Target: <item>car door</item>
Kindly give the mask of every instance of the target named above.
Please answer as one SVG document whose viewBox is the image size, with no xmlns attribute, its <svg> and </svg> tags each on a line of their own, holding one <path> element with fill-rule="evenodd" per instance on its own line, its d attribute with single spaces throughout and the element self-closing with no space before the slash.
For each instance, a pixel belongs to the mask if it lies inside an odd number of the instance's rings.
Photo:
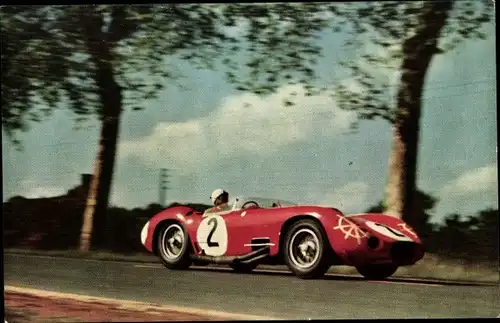
<svg viewBox="0 0 500 323">
<path fill-rule="evenodd" d="M 207 256 L 236 256 L 248 253 L 251 248 L 245 245 L 247 241 L 251 241 L 252 229 L 248 227 L 245 218 L 242 214 L 245 210 L 238 210 L 236 211 L 227 211 L 205 214 L 198 226 L 196 234 L 196 239 L 199 246 Z"/>
</svg>

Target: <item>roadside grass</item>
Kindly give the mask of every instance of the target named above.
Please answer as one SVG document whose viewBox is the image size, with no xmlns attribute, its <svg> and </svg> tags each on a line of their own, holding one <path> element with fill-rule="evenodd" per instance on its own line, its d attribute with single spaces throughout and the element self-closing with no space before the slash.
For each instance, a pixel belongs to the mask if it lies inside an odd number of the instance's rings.
<svg viewBox="0 0 500 323">
<path fill-rule="evenodd" d="M 445 259 L 433 254 L 426 254 L 423 259 L 412 266 L 400 267 L 392 277 L 397 278 L 405 278 L 428 279 L 451 281 L 495 283 L 499 282 L 500 273 L 499 268 L 495 268 L 494 265 L 478 263 L 473 264 L 458 260 L 452 259 Z M 143 253 L 115 253 L 108 251 L 101 251 L 81 252 L 77 250 L 39 250 L 29 249 L 13 248 L 4 250 L 4 254 L 17 254 L 75 258 L 98 260 L 123 261 L 145 263 L 159 263 L 158 258 L 154 255 Z M 345 275 L 359 275 L 354 267 L 346 266 L 331 266 L 329 273 Z M 267 266 L 263 265 L 258 268 L 267 269 L 271 269 L 288 270 L 283 266 Z"/>
<path fill-rule="evenodd" d="M 98 260 L 125 261 L 147 263 L 155 262 L 159 259 L 151 254 L 136 252 L 138 253 L 119 253 L 108 251 L 97 251 L 83 252 L 75 249 L 59 250 L 45 250 L 35 249 L 13 248 L 4 249 L 4 254 L 20 254 L 29 255 L 48 256 L 57 257 L 76 258 Z"/>
<path fill-rule="evenodd" d="M 426 254 L 423 259 L 412 266 L 408 266 L 400 267 L 392 277 L 399 278 L 410 278 L 451 281 L 472 282 L 499 283 L 500 272 L 491 265 L 479 264 L 469 264 L 463 261 L 452 259 L 444 259 L 433 254 Z M 331 267 L 329 272 L 348 275 L 353 274 L 358 274 L 354 267 L 344 266 Z"/>
<path fill-rule="evenodd" d="M 495 268 L 492 264 L 472 263 L 468 263 L 464 261 L 444 259 L 432 254 L 428 254 L 419 262 L 413 266 L 405 267 L 401 267 L 396 274 L 404 276 L 443 280 L 447 279 L 454 280 L 485 282 L 499 283 L 499 266 Z"/>
</svg>

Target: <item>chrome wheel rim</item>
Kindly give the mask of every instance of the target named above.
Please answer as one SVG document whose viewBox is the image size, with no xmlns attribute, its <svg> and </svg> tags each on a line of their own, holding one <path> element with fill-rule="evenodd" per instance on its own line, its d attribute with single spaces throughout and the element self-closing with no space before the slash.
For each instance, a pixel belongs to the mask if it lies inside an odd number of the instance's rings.
<svg viewBox="0 0 500 323">
<path fill-rule="evenodd" d="M 320 254 L 320 249 L 319 251 L 320 244 L 319 239 L 315 232 L 308 228 L 304 228 L 297 231 L 292 237 L 290 241 L 289 248 L 289 255 L 290 259 L 295 266 L 302 269 L 307 269 L 314 265 L 318 259 Z"/>
<path fill-rule="evenodd" d="M 177 224 L 173 224 L 163 231 L 161 238 L 161 251 L 164 258 L 168 260 L 174 260 L 180 257 L 184 247 L 184 232 L 181 226 Z"/>
</svg>

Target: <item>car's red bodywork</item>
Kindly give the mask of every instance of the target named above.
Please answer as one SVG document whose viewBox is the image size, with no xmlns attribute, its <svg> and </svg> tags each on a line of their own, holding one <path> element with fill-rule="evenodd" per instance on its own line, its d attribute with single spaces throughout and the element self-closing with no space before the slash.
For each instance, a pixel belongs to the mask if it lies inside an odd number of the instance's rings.
<svg viewBox="0 0 500 323">
<path fill-rule="evenodd" d="M 424 254 L 424 248 L 419 238 L 411 228 L 404 222 L 397 218 L 382 214 L 369 213 L 345 216 L 342 212 L 334 208 L 318 206 L 287 206 L 283 207 L 238 209 L 216 216 L 225 223 L 226 231 L 224 236 L 226 247 L 215 256 L 239 256 L 251 253 L 260 240 L 264 239 L 265 245 L 269 246 L 269 257 L 278 256 L 283 244 L 282 237 L 287 226 L 298 219 L 309 218 L 315 219 L 320 222 L 328 239 L 330 246 L 338 258 L 336 264 L 355 266 L 367 264 L 386 264 L 395 263 L 400 266 L 413 264 L 422 258 Z M 206 243 L 200 240 L 199 228 L 202 220 L 208 216 L 185 206 L 176 206 L 164 210 L 150 219 L 143 230 L 142 237 L 145 248 L 151 252 L 156 253 L 154 241 L 158 225 L 166 221 L 176 221 L 182 224 L 188 233 L 195 255 L 204 255 L 203 249 Z"/>
</svg>

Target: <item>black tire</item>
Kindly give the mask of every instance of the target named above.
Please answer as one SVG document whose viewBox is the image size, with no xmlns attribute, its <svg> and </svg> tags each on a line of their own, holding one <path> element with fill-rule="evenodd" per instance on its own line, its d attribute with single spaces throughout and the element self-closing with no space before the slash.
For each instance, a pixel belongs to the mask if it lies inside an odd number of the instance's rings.
<svg viewBox="0 0 500 323">
<path fill-rule="evenodd" d="M 167 268 L 175 270 L 179 270 L 186 269 L 190 267 L 192 263 L 190 256 L 192 249 L 191 242 L 188 234 L 183 225 L 179 223 L 175 222 L 170 222 L 161 226 L 157 234 L 157 253 L 161 261 Z M 182 244 L 179 251 L 174 256 L 170 249 L 166 245 L 166 236 L 164 240 L 164 235 L 173 231 L 182 232 Z"/>
<path fill-rule="evenodd" d="M 259 265 L 257 264 L 251 264 L 237 263 L 236 263 L 228 265 L 236 272 L 239 273 L 250 273 Z"/>
<path fill-rule="evenodd" d="M 357 271 L 366 278 L 370 280 L 383 280 L 389 277 L 394 274 L 398 270 L 398 266 L 390 264 L 374 264 L 370 265 L 356 266 Z"/>
<path fill-rule="evenodd" d="M 308 219 L 304 220 L 301 220 L 295 223 L 285 232 L 284 249 L 283 251 L 285 264 L 297 277 L 304 279 L 313 279 L 322 277 L 331 265 L 330 261 L 331 249 L 327 238 L 321 225 L 313 220 Z M 314 240 L 316 247 L 315 255 L 309 264 L 303 265 L 300 264 L 295 251 L 299 246 L 295 244 L 298 243 L 297 239 L 299 234 L 306 234 L 311 236 Z"/>
</svg>

